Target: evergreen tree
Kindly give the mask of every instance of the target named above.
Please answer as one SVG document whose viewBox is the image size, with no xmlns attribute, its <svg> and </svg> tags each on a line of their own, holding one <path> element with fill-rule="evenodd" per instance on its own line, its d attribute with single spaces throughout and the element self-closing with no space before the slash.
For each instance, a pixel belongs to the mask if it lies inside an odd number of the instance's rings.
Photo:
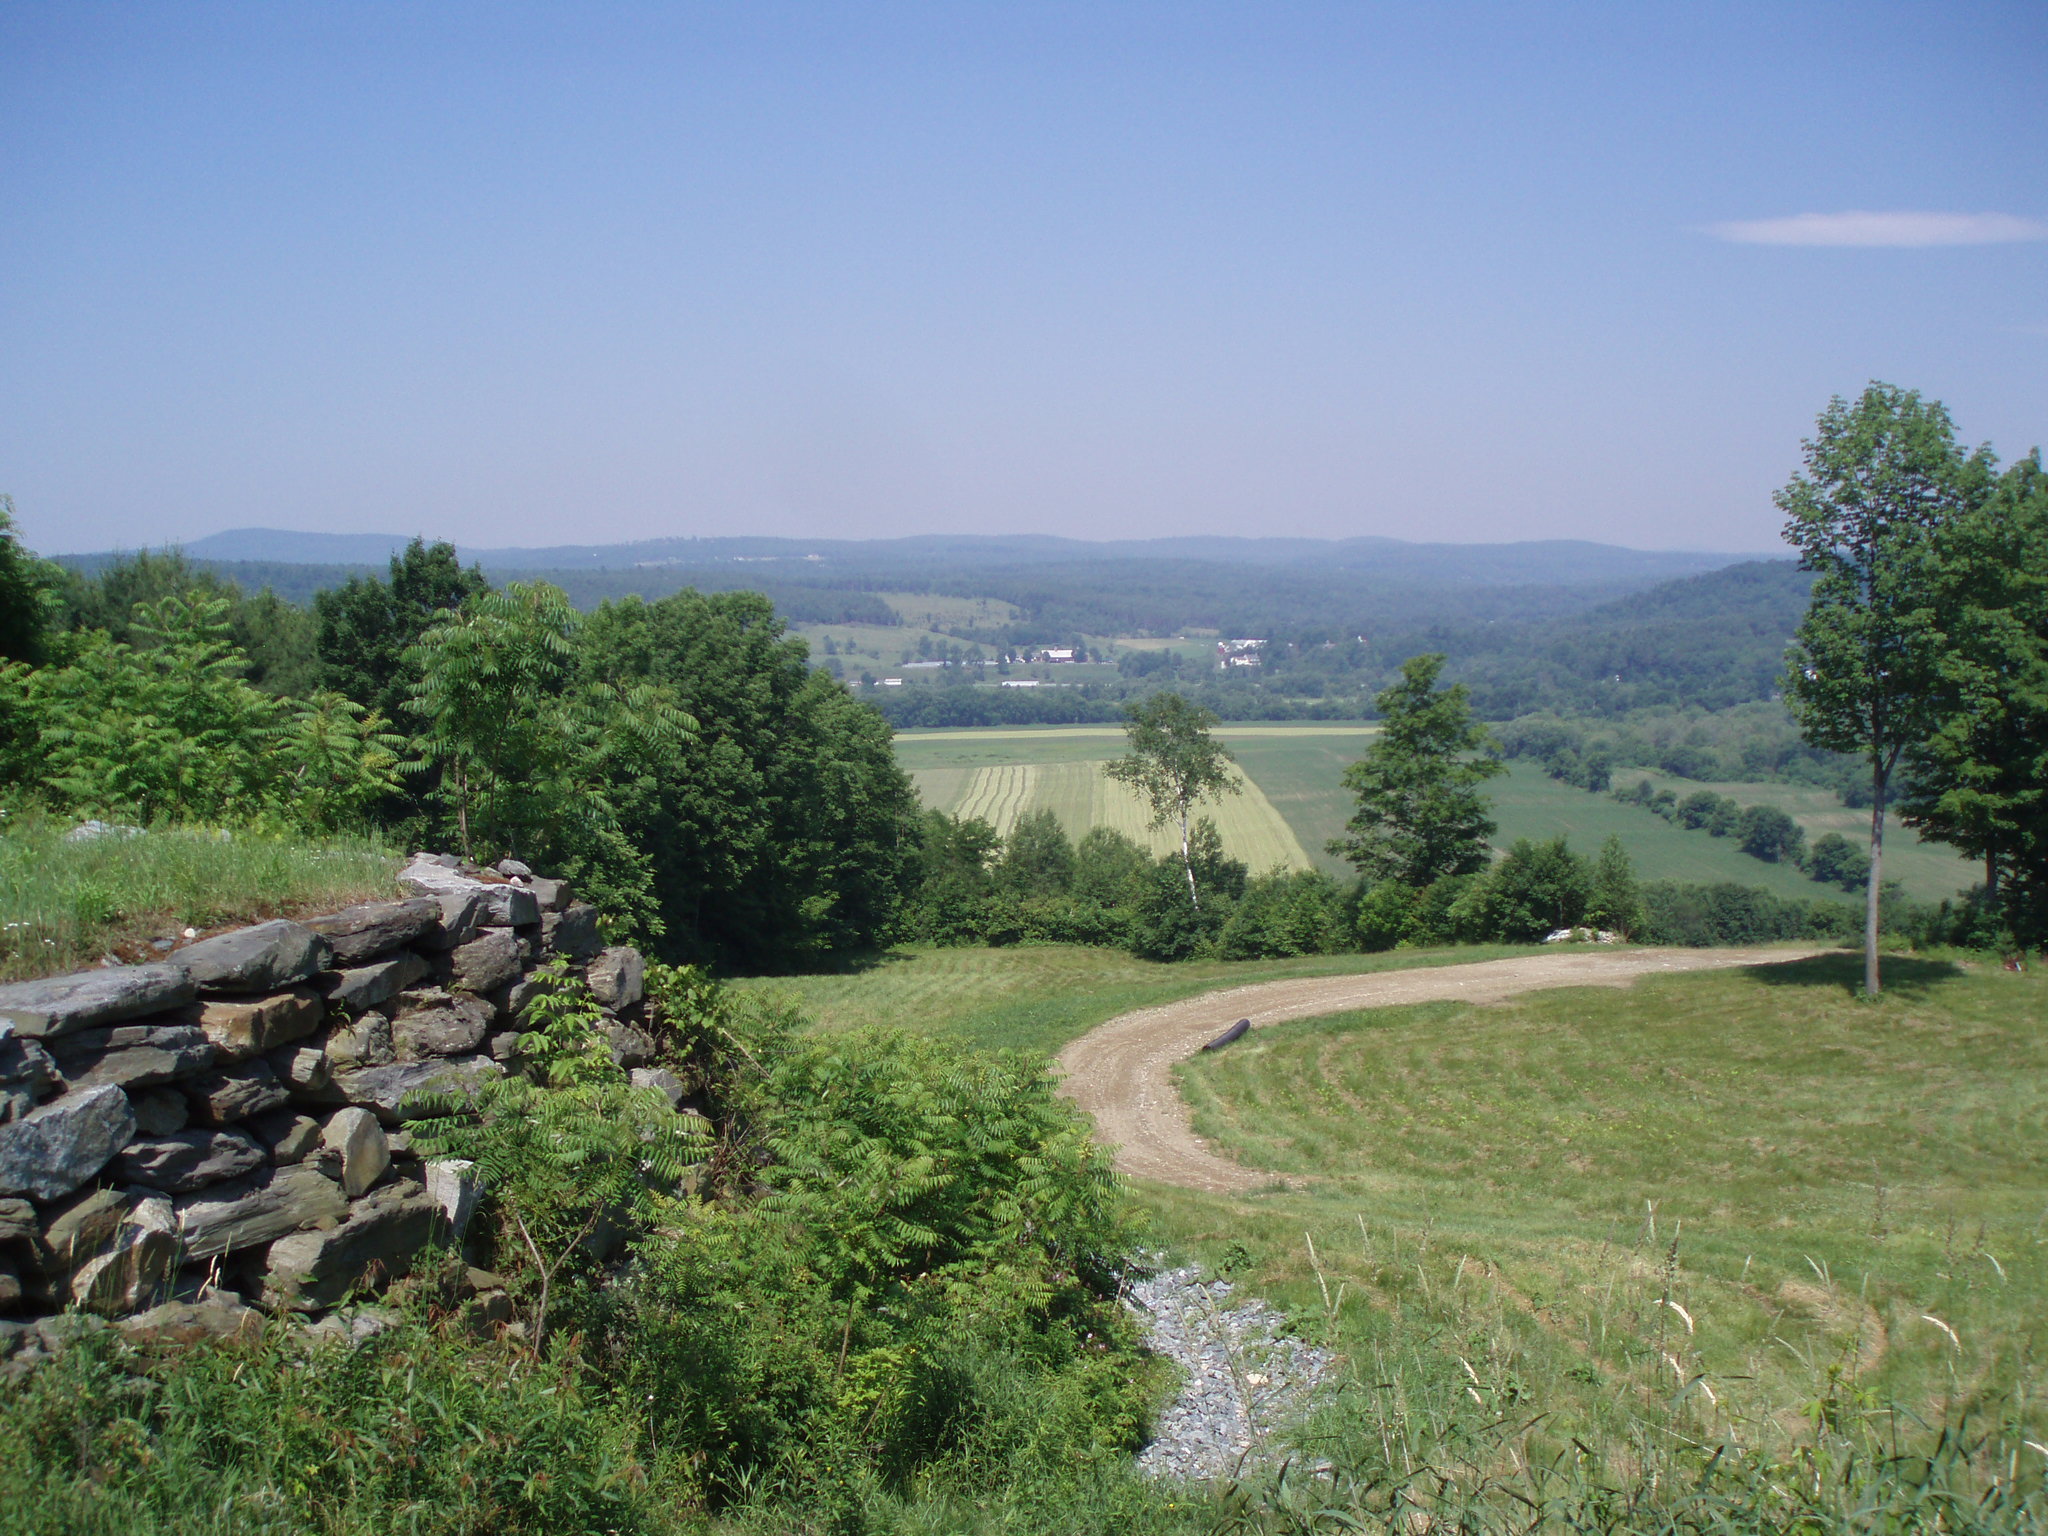
<svg viewBox="0 0 2048 1536">
<path fill-rule="evenodd" d="M 1625 939 L 1633 937 L 1643 926 L 1644 914 L 1641 890 L 1630 858 L 1619 837 L 1610 835 L 1603 843 L 1594 864 L 1585 920 L 1596 926 L 1617 933 Z"/>
<path fill-rule="evenodd" d="M 1445 658 L 1440 653 L 1412 657 L 1403 665 L 1401 680 L 1376 696 L 1375 704 L 1385 723 L 1364 756 L 1346 770 L 1342 783 L 1357 796 L 1357 808 L 1347 824 L 1351 836 L 1331 841 L 1329 851 L 1349 860 L 1369 882 L 1392 878 L 1419 890 L 1442 877 L 1483 870 L 1489 859 L 1488 840 L 1496 829 L 1480 784 L 1506 770 L 1496 757 L 1481 754 L 1492 745 L 1488 730 L 1474 719 L 1464 686 L 1436 687 Z"/>
<path fill-rule="evenodd" d="M 392 719 L 402 718 L 418 678 L 406 670 L 405 656 L 427 630 L 489 587 L 477 568 L 462 569 L 453 545 L 414 538 L 402 554 L 389 560 L 389 581 L 372 576 L 351 578 L 343 587 L 315 595 L 316 647 L 325 685 Z"/>
</svg>

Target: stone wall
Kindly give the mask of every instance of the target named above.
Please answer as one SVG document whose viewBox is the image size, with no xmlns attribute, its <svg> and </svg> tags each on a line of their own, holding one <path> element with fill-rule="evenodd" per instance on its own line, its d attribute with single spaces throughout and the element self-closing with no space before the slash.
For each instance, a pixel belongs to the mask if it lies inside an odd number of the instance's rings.
<svg viewBox="0 0 2048 1536">
<path fill-rule="evenodd" d="M 647 1071 L 654 1045 L 641 1027 L 643 960 L 633 948 L 603 946 L 596 909 L 512 860 L 484 870 L 445 856 L 417 855 L 397 879 L 404 896 L 301 921 L 276 920 L 186 943 L 161 961 L 0 986 L 0 1357 L 44 1316 L 72 1308 L 116 1318 L 144 1312 L 166 1327 L 190 1326 L 196 1306 L 247 1318 L 244 1305 L 314 1316 L 359 1290 L 401 1276 L 429 1241 L 458 1238 L 479 1193 L 463 1162 L 422 1163 L 407 1146 L 405 1099 L 415 1090 L 502 1075 L 513 1058 L 536 967 L 559 955 L 584 977 L 605 1011 L 615 1057 L 640 1080 L 682 1093 L 667 1072 Z"/>
</svg>

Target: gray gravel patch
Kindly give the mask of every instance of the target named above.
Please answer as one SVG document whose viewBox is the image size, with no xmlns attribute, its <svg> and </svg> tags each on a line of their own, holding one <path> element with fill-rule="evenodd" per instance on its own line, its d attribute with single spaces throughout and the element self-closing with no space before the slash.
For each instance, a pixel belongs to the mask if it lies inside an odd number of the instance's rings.
<svg viewBox="0 0 2048 1536">
<path fill-rule="evenodd" d="M 1155 1274 L 1130 1286 L 1125 1303 L 1142 1322 L 1147 1346 L 1179 1365 L 1185 1377 L 1181 1393 L 1159 1418 L 1154 1439 L 1138 1454 L 1139 1469 L 1149 1475 L 1190 1481 L 1232 1476 L 1278 1455 L 1281 1435 L 1308 1415 L 1323 1388 L 1334 1380 L 1335 1355 L 1288 1334 L 1285 1315 L 1255 1297 L 1232 1303 L 1233 1283 L 1188 1266 Z"/>
</svg>

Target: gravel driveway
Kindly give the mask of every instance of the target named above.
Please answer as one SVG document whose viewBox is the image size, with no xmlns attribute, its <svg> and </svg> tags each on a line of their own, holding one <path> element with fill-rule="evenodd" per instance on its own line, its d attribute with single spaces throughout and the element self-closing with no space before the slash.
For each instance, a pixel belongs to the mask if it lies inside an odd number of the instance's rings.
<svg viewBox="0 0 2048 1536">
<path fill-rule="evenodd" d="M 1685 949 L 1640 948 L 1607 951 L 1583 950 L 1361 975 L 1290 979 L 1222 989 L 1180 1002 L 1120 1015 L 1070 1043 L 1057 1057 L 1062 1092 L 1093 1117 L 1101 1140 L 1115 1147 L 1116 1166 L 1127 1175 L 1222 1194 L 1272 1183 L 1274 1176 L 1216 1155 L 1193 1131 L 1191 1112 L 1176 1090 L 1169 1069 L 1242 1017 L 1250 1017 L 1254 1029 L 1282 1021 L 1355 1010 L 1445 1000 L 1492 1004 L 1537 989 L 1593 985 L 1624 986 L 1645 975 L 1790 962 L 1829 952 L 1820 948 Z"/>
</svg>

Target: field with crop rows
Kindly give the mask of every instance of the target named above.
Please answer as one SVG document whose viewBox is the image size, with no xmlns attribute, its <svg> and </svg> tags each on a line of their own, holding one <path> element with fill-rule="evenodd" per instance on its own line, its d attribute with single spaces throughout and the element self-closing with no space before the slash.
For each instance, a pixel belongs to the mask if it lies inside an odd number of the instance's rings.
<svg viewBox="0 0 2048 1536">
<path fill-rule="evenodd" d="M 1178 847 L 1178 828 L 1149 826 L 1149 810 L 1134 790 L 1105 776 L 1102 759 L 1035 764 L 1002 764 L 973 769 L 946 768 L 913 772 L 925 804 L 957 815 L 981 817 L 1005 834 L 1028 811 L 1051 810 L 1071 835 L 1077 838 L 1096 825 L 1113 828 L 1158 854 Z M 1215 820 L 1226 851 L 1255 870 L 1310 867 L 1308 857 L 1289 825 L 1255 783 L 1238 774 L 1241 793 L 1204 805 L 1199 813 Z"/>
<path fill-rule="evenodd" d="M 927 806 L 959 812 L 970 802 L 1005 829 L 1022 810 L 1051 806 L 1075 835 L 1092 825 L 1114 825 L 1153 847 L 1165 848 L 1162 837 L 1144 835 L 1140 807 L 1113 784 L 1098 784 L 1088 771 L 1119 753 L 1125 737 L 1118 726 L 933 731 L 898 735 L 898 759 L 912 773 Z M 1327 841 L 1342 834 L 1354 803 L 1341 784 L 1343 770 L 1365 750 L 1371 727 L 1320 724 L 1226 725 L 1215 733 L 1238 759 L 1249 793 L 1213 811 L 1233 852 L 1259 870 L 1278 862 L 1348 875 L 1349 866 L 1326 852 Z M 1646 810 L 1555 781 L 1524 760 L 1488 785 L 1502 849 L 1518 838 L 1568 837 L 1575 850 L 1591 855 L 1610 834 L 1621 838 L 1643 879 L 1736 883 L 1765 888 L 1783 897 L 1853 899 L 1834 888 L 1811 881 L 1793 866 L 1768 864 L 1742 853 L 1733 840 L 1679 827 Z M 1842 807 L 1830 791 L 1773 783 L 1702 784 L 1649 773 L 1653 783 L 1684 795 L 1706 787 L 1747 804 L 1776 804 L 1804 826 L 1810 838 L 1835 830 L 1861 844 L 1868 814 Z M 1975 867 L 1895 824 L 1887 842 L 1887 874 L 1918 900 L 1940 900 L 1975 882 Z M 1027 791 L 1020 776 L 994 772 L 1036 767 Z M 1292 844 L 1281 858 L 1274 833 L 1283 826 Z M 1632 784 L 1641 773 L 1623 769 L 1616 782 Z"/>
</svg>

